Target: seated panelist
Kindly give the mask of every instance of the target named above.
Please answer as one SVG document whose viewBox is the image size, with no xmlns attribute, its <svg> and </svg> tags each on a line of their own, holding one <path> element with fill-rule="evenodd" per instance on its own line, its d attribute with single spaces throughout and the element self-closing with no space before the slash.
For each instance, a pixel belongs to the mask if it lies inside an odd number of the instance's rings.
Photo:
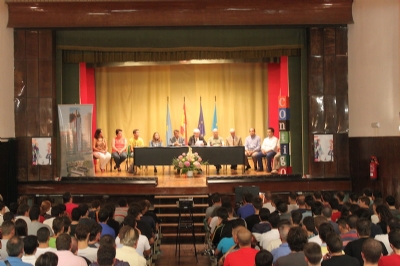
<svg viewBox="0 0 400 266">
<path fill-rule="evenodd" d="M 224 146 L 224 142 L 223 138 L 218 135 L 218 130 L 219 129 L 215 128 L 213 130 L 213 136 L 209 138 L 208 143 L 209 146 L 216 147 L 220 147 Z M 216 171 L 218 175 L 221 168 L 221 165 L 214 165 L 216 166 Z"/>
<path fill-rule="evenodd" d="M 162 141 L 158 132 L 154 132 L 152 139 L 149 144 L 150 147 L 162 147 Z M 157 173 L 157 169 L 155 165 L 154 168 L 154 173 Z"/>
<path fill-rule="evenodd" d="M 196 127 L 193 131 L 193 134 L 189 139 L 188 145 L 191 146 L 207 146 L 207 142 L 205 141 L 203 136 L 200 135 L 200 130 L 197 128 Z"/>
<path fill-rule="evenodd" d="M 100 168 L 101 172 L 105 172 L 105 169 L 107 164 L 110 160 L 111 159 L 111 155 L 107 150 L 107 142 L 103 135 L 102 129 L 98 128 L 100 129 L 96 129 L 94 136 L 93 143 L 93 156 L 98 159 L 100 160 Z"/>
<path fill-rule="evenodd" d="M 185 146 L 185 139 L 183 137 L 179 136 L 179 130 L 174 130 L 174 136 L 171 138 L 170 139 L 168 145 L 171 146 Z"/>
<path fill-rule="evenodd" d="M 125 138 L 123 137 L 121 129 L 116 129 L 116 136 L 112 141 L 112 157 L 113 157 L 116 164 L 113 169 L 118 169 L 118 171 L 121 171 L 120 164 L 124 161 L 126 160 L 127 156 L 126 152 L 127 146 L 127 142 Z"/>
<path fill-rule="evenodd" d="M 131 156 L 133 156 L 134 148 L 135 147 L 142 147 L 144 146 L 144 142 L 142 138 L 138 137 L 140 136 L 140 132 L 139 129 L 134 129 L 133 132 L 133 137 L 129 139 L 129 144 L 131 147 Z"/>
</svg>

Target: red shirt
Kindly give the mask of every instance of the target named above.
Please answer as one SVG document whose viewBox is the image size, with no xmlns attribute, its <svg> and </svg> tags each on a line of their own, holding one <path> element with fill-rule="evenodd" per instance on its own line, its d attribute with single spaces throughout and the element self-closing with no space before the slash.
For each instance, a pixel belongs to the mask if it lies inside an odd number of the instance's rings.
<svg viewBox="0 0 400 266">
<path fill-rule="evenodd" d="M 71 218 L 71 214 L 73 209 L 78 207 L 78 205 L 73 203 L 65 203 L 66 209 L 66 211 L 69 215 Z"/>
<path fill-rule="evenodd" d="M 400 265 L 400 255 L 394 254 L 387 256 L 382 256 L 380 259 L 378 263 L 378 266 L 389 266 Z"/>
<path fill-rule="evenodd" d="M 238 249 L 240 250 L 234 251 L 232 252 L 227 255 L 224 262 L 224 266 L 254 266 L 255 261 L 255 257 L 258 252 L 258 250 L 256 250 L 250 247 L 245 247 L 243 248 Z"/>
<path fill-rule="evenodd" d="M 333 212 L 331 216 L 331 220 L 336 223 L 337 219 L 339 219 L 341 216 L 341 212 L 337 211 L 335 212 Z"/>
</svg>

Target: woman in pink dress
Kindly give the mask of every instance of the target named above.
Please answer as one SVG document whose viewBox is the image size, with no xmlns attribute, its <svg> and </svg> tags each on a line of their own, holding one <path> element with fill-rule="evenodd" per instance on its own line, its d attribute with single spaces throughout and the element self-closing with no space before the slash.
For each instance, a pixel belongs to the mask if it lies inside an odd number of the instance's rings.
<svg viewBox="0 0 400 266">
<path fill-rule="evenodd" d="M 107 151 L 107 144 L 106 140 L 103 135 L 103 133 L 101 129 L 97 129 L 95 132 L 93 142 L 93 156 L 98 159 L 99 159 L 100 163 L 100 168 L 101 172 L 105 172 L 106 166 L 108 162 L 109 162 L 111 158 L 111 154 Z"/>
<path fill-rule="evenodd" d="M 121 171 L 120 164 L 127 159 L 127 155 L 126 151 L 127 147 L 127 140 L 123 137 L 121 129 L 116 129 L 116 136 L 112 141 L 112 157 L 114 158 L 115 164 L 114 169 L 118 169 L 119 173 Z"/>
</svg>

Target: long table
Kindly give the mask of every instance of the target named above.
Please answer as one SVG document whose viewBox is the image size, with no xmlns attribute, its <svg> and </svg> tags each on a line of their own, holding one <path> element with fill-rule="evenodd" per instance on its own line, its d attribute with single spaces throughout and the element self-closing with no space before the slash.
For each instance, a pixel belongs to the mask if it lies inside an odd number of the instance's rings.
<svg viewBox="0 0 400 266">
<path fill-rule="evenodd" d="M 182 154 L 188 152 L 188 147 L 135 147 L 134 152 L 134 166 L 145 165 L 172 165 L 172 160 Z M 211 147 L 206 146 L 202 147 L 192 147 L 192 153 L 196 152 L 202 157 L 203 161 L 213 165 L 222 165 L 227 164 L 240 165 L 238 164 L 244 165 L 245 161 L 244 150 L 245 152 L 244 146 L 222 147 Z"/>
</svg>

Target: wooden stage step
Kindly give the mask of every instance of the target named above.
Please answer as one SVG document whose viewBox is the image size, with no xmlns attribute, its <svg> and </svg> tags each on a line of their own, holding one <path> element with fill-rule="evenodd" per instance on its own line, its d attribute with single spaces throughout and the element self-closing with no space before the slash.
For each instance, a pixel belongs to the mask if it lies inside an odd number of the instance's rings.
<svg viewBox="0 0 400 266">
<path fill-rule="evenodd" d="M 170 199 L 187 198 L 203 198 L 208 199 L 209 196 L 207 195 L 156 195 L 155 194 L 154 199 Z"/>
<path fill-rule="evenodd" d="M 176 204 L 154 204 L 154 208 L 178 208 L 178 205 Z M 206 208 L 210 205 L 206 204 L 197 204 L 197 203 L 192 206 L 195 208 Z"/>
<path fill-rule="evenodd" d="M 179 213 L 160 213 L 158 214 L 157 212 L 157 217 L 174 217 L 178 218 L 179 217 Z M 205 213 L 193 213 L 193 217 L 205 217 Z M 187 217 L 190 215 L 188 214 L 184 215 L 180 215 L 183 217 Z M 164 226 L 164 223 L 161 224 Z"/>
<path fill-rule="evenodd" d="M 178 225 L 178 223 L 169 223 L 165 224 L 162 224 L 162 227 L 177 227 Z M 197 227 L 203 227 L 204 225 L 204 223 L 194 223 L 194 226 Z"/>
</svg>

